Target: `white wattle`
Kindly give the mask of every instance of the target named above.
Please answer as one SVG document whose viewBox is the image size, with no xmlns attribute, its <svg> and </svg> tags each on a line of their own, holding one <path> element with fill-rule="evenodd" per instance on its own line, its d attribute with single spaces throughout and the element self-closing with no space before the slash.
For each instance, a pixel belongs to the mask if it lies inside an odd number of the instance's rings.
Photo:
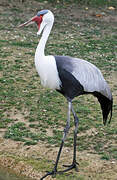
<svg viewBox="0 0 117 180">
<path fill-rule="evenodd" d="M 43 33 L 39 43 L 36 50 L 35 55 L 35 63 L 36 69 L 40 77 L 42 85 L 51 89 L 60 89 L 61 81 L 60 81 L 57 69 L 56 62 L 54 56 L 45 56 L 44 51 L 47 40 L 52 28 L 54 20 L 54 16 L 53 16 L 52 12 L 49 11 L 44 17 L 40 27 L 41 31 L 40 29 L 39 33 L 43 31 Z"/>
</svg>

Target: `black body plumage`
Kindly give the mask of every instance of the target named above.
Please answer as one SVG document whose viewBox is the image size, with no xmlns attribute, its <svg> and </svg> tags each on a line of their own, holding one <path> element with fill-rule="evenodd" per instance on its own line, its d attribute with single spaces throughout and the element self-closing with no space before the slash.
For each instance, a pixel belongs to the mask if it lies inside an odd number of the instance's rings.
<svg viewBox="0 0 117 180">
<path fill-rule="evenodd" d="M 106 96 L 104 96 L 104 92 L 102 95 L 100 91 L 92 91 L 92 92 L 84 90 L 83 84 L 80 83 L 80 80 L 76 79 L 76 78 L 73 74 L 74 68 L 73 64 L 75 59 L 68 56 L 54 56 L 56 61 L 57 68 L 60 80 L 61 80 L 61 85 L 60 90 L 56 90 L 65 96 L 68 99 L 72 100 L 74 97 L 79 96 L 83 94 L 91 94 L 95 96 L 98 100 L 100 104 L 102 110 L 103 120 L 104 126 L 106 123 L 108 118 L 109 112 L 110 114 L 110 118 L 109 123 L 110 123 L 112 116 L 112 109 L 113 101 L 112 97 L 111 99 Z M 78 60 L 77 58 L 77 63 L 79 63 Z M 88 77 L 88 74 L 87 75 Z"/>
</svg>

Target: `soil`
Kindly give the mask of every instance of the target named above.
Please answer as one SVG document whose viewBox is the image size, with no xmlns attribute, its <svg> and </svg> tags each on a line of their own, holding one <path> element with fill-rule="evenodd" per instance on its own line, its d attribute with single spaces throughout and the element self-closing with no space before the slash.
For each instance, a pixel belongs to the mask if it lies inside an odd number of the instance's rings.
<svg viewBox="0 0 117 180">
<path fill-rule="evenodd" d="M 39 180 L 45 173 L 35 169 L 24 160 L 27 159 L 42 159 L 46 157 L 48 159 L 48 163 L 50 161 L 55 161 L 58 149 L 58 147 L 54 147 L 48 148 L 48 144 L 40 143 L 34 146 L 24 146 L 23 143 L 10 140 L 6 140 L 1 138 L 0 141 L 0 163 L 2 167 L 8 168 L 10 169 L 15 173 L 19 175 L 23 175 L 34 179 Z M 97 176 L 96 180 L 101 178 L 101 173 L 104 180 L 116 180 L 117 178 L 117 166 L 116 161 L 107 161 L 103 160 L 103 162 L 98 155 L 85 152 L 79 153 L 78 151 L 77 155 L 77 158 L 79 162 L 79 171 L 80 175 L 85 174 L 87 180 L 88 179 L 95 179 L 95 174 L 95 173 L 99 174 L 99 178 Z M 66 162 L 64 163 L 69 164 L 72 158 L 72 149 L 70 148 L 65 147 L 63 151 L 61 159 L 61 163 Z M 49 177 L 45 179 L 49 180 L 54 178 Z M 83 168 L 83 164 L 85 164 L 85 168 Z M 46 168 L 45 171 L 47 170 Z"/>
</svg>

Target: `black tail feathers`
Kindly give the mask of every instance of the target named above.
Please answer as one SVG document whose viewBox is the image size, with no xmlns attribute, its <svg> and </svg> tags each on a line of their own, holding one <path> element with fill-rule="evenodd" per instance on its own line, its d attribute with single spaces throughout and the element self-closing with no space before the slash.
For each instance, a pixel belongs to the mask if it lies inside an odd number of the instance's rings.
<svg viewBox="0 0 117 180">
<path fill-rule="evenodd" d="M 102 103 L 100 103 L 101 105 L 103 117 L 103 124 L 106 125 L 108 116 L 110 112 L 110 118 L 108 122 L 109 124 L 111 122 L 112 116 L 112 110 L 113 100 L 109 100 L 109 98 L 107 101 L 107 98 L 104 104 Z M 105 103 L 106 103 L 106 104 L 105 105 Z"/>
<path fill-rule="evenodd" d="M 110 118 L 108 122 L 109 124 L 111 121 L 112 117 L 112 113 L 113 99 L 111 99 L 111 100 L 101 94 L 96 92 L 95 94 L 94 92 L 94 96 L 96 96 L 101 106 L 103 118 L 103 124 L 106 125 L 109 113 L 110 113 Z"/>
</svg>

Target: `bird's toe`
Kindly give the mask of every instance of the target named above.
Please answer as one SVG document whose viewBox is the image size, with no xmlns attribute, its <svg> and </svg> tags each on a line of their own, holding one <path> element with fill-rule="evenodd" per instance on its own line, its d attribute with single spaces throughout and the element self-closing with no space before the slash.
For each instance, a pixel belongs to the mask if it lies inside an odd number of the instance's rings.
<svg viewBox="0 0 117 180">
<path fill-rule="evenodd" d="M 66 172 L 74 168 L 78 173 L 78 167 L 79 163 L 75 162 L 74 162 L 70 165 L 63 165 L 63 166 L 68 168 L 62 171 L 65 172 Z"/>
<path fill-rule="evenodd" d="M 56 178 L 57 170 L 54 170 L 50 172 L 48 170 L 47 173 L 39 180 L 42 180 L 48 176 L 50 175 L 54 178 L 55 176 Z"/>
</svg>

